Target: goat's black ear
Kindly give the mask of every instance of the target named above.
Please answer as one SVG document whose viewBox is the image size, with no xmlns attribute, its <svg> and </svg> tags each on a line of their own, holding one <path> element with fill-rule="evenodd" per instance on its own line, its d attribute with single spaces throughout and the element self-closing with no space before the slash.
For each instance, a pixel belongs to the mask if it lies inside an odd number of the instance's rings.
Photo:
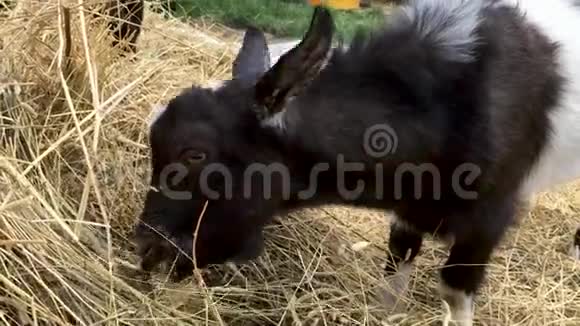
<svg viewBox="0 0 580 326">
<path fill-rule="evenodd" d="M 233 78 L 236 79 L 246 81 L 253 84 L 270 68 L 270 55 L 265 36 L 261 31 L 253 27 L 248 27 L 245 33 L 242 45 L 236 58 L 233 63 Z"/>
<path fill-rule="evenodd" d="M 255 99 L 258 105 L 260 118 L 265 118 L 274 114 L 283 108 L 287 100 L 298 93 L 312 79 L 316 77 L 327 61 L 331 50 L 334 27 L 333 19 L 329 10 L 323 7 L 315 7 L 308 31 L 300 43 L 280 57 L 276 64 L 259 79 L 255 87 Z"/>
</svg>

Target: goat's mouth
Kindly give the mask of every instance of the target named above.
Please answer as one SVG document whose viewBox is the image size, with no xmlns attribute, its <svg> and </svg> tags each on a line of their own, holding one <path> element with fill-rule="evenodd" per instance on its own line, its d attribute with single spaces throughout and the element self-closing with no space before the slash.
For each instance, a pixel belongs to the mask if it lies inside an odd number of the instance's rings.
<svg viewBox="0 0 580 326">
<path fill-rule="evenodd" d="M 200 238 L 195 245 L 195 257 L 193 257 L 194 245 L 193 234 L 186 232 L 170 232 L 159 226 L 152 227 L 142 222 L 134 229 L 133 238 L 136 245 L 136 253 L 140 260 L 139 266 L 141 271 L 149 275 L 153 273 L 168 274 L 173 281 L 180 281 L 193 274 L 194 268 L 203 269 L 211 265 L 216 265 L 228 263 L 241 264 L 247 264 L 261 255 L 264 250 L 264 241 L 262 230 L 251 231 L 247 236 L 228 243 L 224 246 L 222 241 L 204 241 Z"/>
<path fill-rule="evenodd" d="M 193 240 L 191 235 L 185 234 L 177 236 L 171 235 L 159 229 L 147 229 L 143 226 L 139 226 L 134 234 L 134 238 L 137 248 L 136 253 L 140 260 L 139 266 L 142 271 L 146 273 L 151 273 L 159 269 L 160 272 L 169 274 L 174 281 L 180 281 L 193 273 L 194 265 L 192 255 L 192 244 Z M 207 263 L 197 257 L 196 264 L 198 268 L 202 268 L 206 267 Z"/>
<path fill-rule="evenodd" d="M 261 231 L 253 234 L 244 241 L 240 251 L 234 256 L 229 261 L 239 264 L 245 264 L 257 258 L 261 255 L 264 250 L 264 239 Z"/>
</svg>

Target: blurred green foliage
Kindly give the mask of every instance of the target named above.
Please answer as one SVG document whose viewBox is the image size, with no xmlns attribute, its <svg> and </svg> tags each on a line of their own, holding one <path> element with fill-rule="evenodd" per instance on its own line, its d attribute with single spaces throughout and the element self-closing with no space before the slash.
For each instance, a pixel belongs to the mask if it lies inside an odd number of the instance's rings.
<svg viewBox="0 0 580 326">
<path fill-rule="evenodd" d="M 194 18 L 207 17 L 234 28 L 244 28 L 251 25 L 279 37 L 286 37 L 301 38 L 305 32 L 311 19 L 313 7 L 307 4 L 305 0 L 161 0 L 166 8 L 179 17 L 190 17 Z M 358 30 L 366 31 L 380 24 L 384 18 L 382 11 L 376 8 L 370 8 L 350 11 L 343 11 L 333 10 L 336 27 L 336 37 L 347 41 L 351 39 Z"/>
</svg>

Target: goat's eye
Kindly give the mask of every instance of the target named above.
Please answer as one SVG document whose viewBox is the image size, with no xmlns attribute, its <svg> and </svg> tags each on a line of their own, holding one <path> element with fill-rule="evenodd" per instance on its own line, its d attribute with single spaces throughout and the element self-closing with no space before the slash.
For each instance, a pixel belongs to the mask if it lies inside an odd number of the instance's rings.
<svg viewBox="0 0 580 326">
<path fill-rule="evenodd" d="M 204 152 L 199 150 L 193 150 L 189 149 L 191 150 L 187 150 L 181 155 L 182 161 L 190 165 L 194 165 L 199 164 L 206 160 L 207 156 L 208 155 Z"/>
</svg>

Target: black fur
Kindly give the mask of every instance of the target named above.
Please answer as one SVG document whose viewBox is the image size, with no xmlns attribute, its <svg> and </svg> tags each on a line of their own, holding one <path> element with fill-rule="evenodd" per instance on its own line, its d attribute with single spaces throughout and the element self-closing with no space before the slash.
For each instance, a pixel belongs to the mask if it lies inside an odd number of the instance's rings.
<svg viewBox="0 0 580 326">
<path fill-rule="evenodd" d="M 136 235 L 147 269 L 176 254 L 155 232 L 160 232 L 174 240 L 184 253 L 178 263 L 177 277 L 181 278 L 191 273 L 192 236 L 208 194 L 203 192 L 199 183 L 202 172 L 211 163 L 221 163 L 231 172 L 232 199 L 223 199 L 228 183 L 217 173 L 208 178 L 211 188 L 223 196 L 219 199 L 210 199 L 197 235 L 196 258 L 198 267 L 234 260 L 245 261 L 257 256 L 263 248 L 262 229 L 274 216 L 303 207 L 337 203 L 391 210 L 413 229 L 392 228 L 390 248 L 398 263 L 411 248 L 411 260 L 416 256 L 425 233 L 453 239 L 454 243 L 442 275 L 448 286 L 474 293 L 484 278 L 485 264 L 513 219 L 520 186 L 545 146 L 552 127 L 547 116 L 557 103 L 564 79 L 558 75 L 555 60 L 557 47 L 532 26 L 514 8 L 484 8 L 471 61 L 453 60 L 445 56 L 431 39 L 420 36 L 414 24 L 400 21 L 371 35 L 358 35 L 348 49 L 336 49 L 325 68 L 320 71 L 323 55 L 316 64 L 298 67 L 307 75 L 315 73 L 313 80 L 296 77 L 294 66 L 305 50 L 299 47 L 267 73 L 270 92 L 253 87 L 264 83 L 260 76 L 234 79 L 216 92 L 194 86 L 171 101 L 167 110 L 152 127 L 150 136 L 153 174 L 151 185 L 160 189 L 160 174 L 169 163 L 181 163 L 188 168 L 188 177 L 171 188 L 192 191 L 193 199 L 177 200 L 169 198 L 164 189 L 148 192 Z M 243 198 L 243 172 L 256 162 L 264 164 L 282 163 L 291 174 L 288 197 L 284 196 L 282 178 L 273 177 L 269 180 L 272 191 L 272 198 L 264 198 L 264 172 L 251 179 L 251 197 Z M 369 155 L 363 145 L 366 129 L 385 122 L 396 132 L 398 140 L 396 151 L 380 158 Z M 255 110 L 290 82 L 299 90 L 294 98 L 276 98 L 285 108 L 285 129 L 265 125 Z M 474 164 L 480 171 L 478 177 L 463 185 L 463 189 L 477 192 L 478 198 L 466 199 L 453 190 L 453 173 L 464 163 Z M 399 189 L 392 188 L 397 178 L 397 168 L 407 163 L 428 164 L 439 171 L 440 181 L 425 174 L 421 176 L 422 187 L 417 188 L 413 174 L 403 175 Z M 329 167 L 316 175 L 317 187 L 313 197 L 305 199 L 300 195 L 311 183 L 311 173 L 322 162 Z M 345 174 L 344 187 L 336 182 L 344 165 L 337 163 L 341 160 L 360 163 L 360 169 Z M 366 183 L 365 190 L 355 196 L 346 196 L 344 189 L 355 190 L 360 179 Z M 324 45 L 330 35 L 318 35 Z M 258 47 L 254 57 L 260 60 Z M 383 196 L 376 196 L 380 186 Z M 331 24 L 323 19 L 318 24 Z M 323 15 L 320 8 L 314 15 Z M 377 175 L 377 165 L 383 172 Z"/>
<path fill-rule="evenodd" d="M 105 5 L 104 13 L 110 16 L 108 26 L 114 38 L 112 46 L 117 46 L 121 43 L 121 48 L 124 53 L 137 53 L 136 43 L 141 32 L 142 23 L 144 18 L 144 0 L 112 0 Z"/>
<path fill-rule="evenodd" d="M 422 246 L 422 234 L 414 230 L 413 228 L 404 226 L 400 223 L 395 222 L 390 225 L 389 250 L 391 254 L 391 261 L 387 263 L 385 268 L 388 274 L 394 274 L 397 270 L 401 263 L 413 261 L 419 253 Z"/>
<path fill-rule="evenodd" d="M 574 247 L 577 249 L 575 250 L 580 250 L 580 228 L 578 228 L 575 234 L 574 241 Z"/>
</svg>

